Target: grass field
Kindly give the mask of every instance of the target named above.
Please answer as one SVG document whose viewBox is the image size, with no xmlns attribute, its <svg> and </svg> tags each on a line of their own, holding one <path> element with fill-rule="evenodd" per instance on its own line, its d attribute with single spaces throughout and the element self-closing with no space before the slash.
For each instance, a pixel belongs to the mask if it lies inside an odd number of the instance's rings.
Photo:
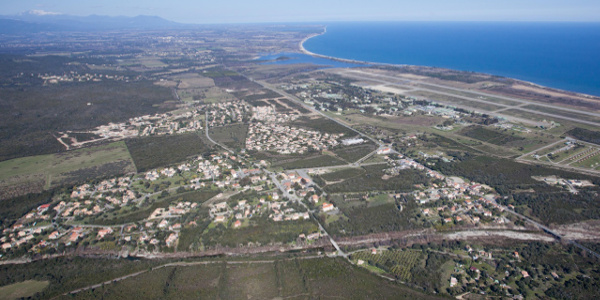
<svg viewBox="0 0 600 300">
<path fill-rule="evenodd" d="M 247 135 L 248 129 L 248 125 L 244 124 L 235 124 L 226 126 L 218 127 L 213 127 L 209 129 L 209 136 L 217 142 L 229 147 L 236 149 L 241 149 L 245 147 L 245 140 Z"/>
<path fill-rule="evenodd" d="M 416 264 L 420 262 L 422 254 L 420 251 L 410 250 L 399 251 L 399 250 L 384 250 L 372 255 L 371 251 L 363 251 L 352 254 L 351 259 L 356 262 L 360 259 L 369 265 L 382 269 L 403 281 L 408 281 L 411 279 L 411 275 L 410 271 Z"/>
<path fill-rule="evenodd" d="M 376 276 L 361 268 L 356 267 L 340 259 L 321 258 L 315 259 L 277 260 L 270 262 L 228 263 L 218 263 L 207 265 L 168 267 L 156 270 L 93 290 L 75 294 L 74 299 L 94 299 L 99 298 L 122 299 L 269 299 L 329 299 L 333 298 L 346 299 L 441 299 L 415 291 L 404 286 Z"/>
<path fill-rule="evenodd" d="M 362 144 L 349 146 L 344 146 L 331 150 L 334 154 L 350 163 L 352 163 L 360 159 L 377 149 L 377 146 L 371 142 Z"/>
<path fill-rule="evenodd" d="M 129 151 L 135 163 L 138 172 L 146 171 L 154 168 L 161 167 L 180 162 L 193 155 L 200 155 L 209 150 L 209 146 L 203 143 L 199 136 L 194 133 L 186 133 L 188 134 L 161 136 L 156 136 L 132 139 L 128 139 L 126 143 Z"/>
<path fill-rule="evenodd" d="M 181 75 L 173 76 L 172 78 L 179 81 L 177 88 L 180 89 L 190 89 L 190 88 L 194 89 L 214 87 L 214 83 L 213 79 L 201 76 L 197 74 L 185 74 Z"/>
<path fill-rule="evenodd" d="M 521 137 L 508 134 L 503 133 L 496 130 L 489 129 L 479 126 L 469 126 L 461 131 L 461 134 L 482 141 L 501 146 L 517 141 L 525 140 L 525 138 Z"/>
<path fill-rule="evenodd" d="M 0 162 L 0 199 L 12 196 L 16 196 L 28 192 L 39 192 L 44 189 L 48 189 L 63 185 L 72 184 L 100 177 L 112 176 L 136 171 L 124 141 L 60 153 L 20 158 Z M 25 188 L 20 187 L 27 186 L 29 190 Z"/>
<path fill-rule="evenodd" d="M 333 166 L 340 165 L 348 164 L 347 163 L 333 156 L 329 155 L 321 155 L 307 158 L 293 161 L 277 165 L 271 165 L 277 167 L 281 167 L 285 169 L 310 168 L 317 167 Z"/>
<path fill-rule="evenodd" d="M 331 120 L 321 117 L 301 117 L 290 123 L 291 125 L 296 126 L 307 128 L 315 130 L 326 133 L 340 134 L 344 134 L 345 137 L 351 137 L 357 135 L 356 132 L 341 125 Z"/>
<path fill-rule="evenodd" d="M 408 191 L 414 189 L 414 185 L 425 183 L 429 181 L 424 172 L 415 170 L 402 170 L 399 175 L 384 179 L 382 178 L 385 174 L 384 170 L 387 166 L 380 165 L 364 166 L 365 173 L 345 180 L 344 181 L 325 186 L 323 189 L 329 193 L 366 192 L 371 191 Z"/>
<path fill-rule="evenodd" d="M 199 100 L 205 103 L 217 103 L 231 101 L 236 99 L 236 97 L 226 92 L 220 88 L 216 87 L 211 87 L 209 88 L 196 88 L 178 89 L 178 94 L 183 101 L 190 101 Z"/>
<path fill-rule="evenodd" d="M 37 293 L 42 291 L 49 285 L 49 281 L 42 281 L 28 280 L 21 282 L 12 284 L 0 287 L 0 300 L 8 300 L 32 297 Z"/>
<path fill-rule="evenodd" d="M 329 233 L 335 236 L 355 236 L 382 232 L 397 231 L 409 229 L 413 227 L 411 220 L 415 216 L 416 208 L 416 203 L 413 202 L 402 204 L 402 212 L 396 203 L 385 203 L 374 206 L 369 206 L 369 204 L 363 201 L 353 203 L 349 205 L 341 201 L 333 201 L 337 208 L 338 206 L 346 217 L 326 225 Z"/>
<path fill-rule="evenodd" d="M 364 169 L 360 168 L 346 168 L 348 169 L 343 169 L 328 173 L 321 175 L 319 175 L 320 178 L 326 181 L 337 181 L 344 180 L 364 174 L 366 172 Z"/>
<path fill-rule="evenodd" d="M 230 228 L 228 229 L 219 225 L 206 231 L 202 236 L 202 241 L 205 246 L 212 246 L 219 245 L 233 247 L 250 243 L 257 243 L 263 245 L 274 243 L 281 243 L 285 244 L 295 241 L 302 232 L 307 235 L 318 231 L 317 225 L 311 220 L 301 220 L 295 221 L 275 222 L 265 218 L 257 219 L 250 226 L 234 229 Z"/>
</svg>

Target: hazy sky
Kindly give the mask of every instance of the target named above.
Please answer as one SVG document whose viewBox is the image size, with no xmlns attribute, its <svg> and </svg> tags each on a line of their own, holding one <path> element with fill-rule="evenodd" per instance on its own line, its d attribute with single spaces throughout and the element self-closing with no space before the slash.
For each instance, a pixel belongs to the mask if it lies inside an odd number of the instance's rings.
<svg viewBox="0 0 600 300">
<path fill-rule="evenodd" d="M 600 0 L 409 0 L 261 0 L 257 1 L 247 0 L 64 0 L 0 0 L 0 14 L 5 15 L 16 14 L 31 10 L 39 10 L 76 15 L 87 15 L 94 14 L 115 16 L 156 15 L 174 21 L 185 23 L 232 23 L 263 22 L 360 21 L 364 20 L 399 21 L 589 21 L 600 22 Z"/>
</svg>

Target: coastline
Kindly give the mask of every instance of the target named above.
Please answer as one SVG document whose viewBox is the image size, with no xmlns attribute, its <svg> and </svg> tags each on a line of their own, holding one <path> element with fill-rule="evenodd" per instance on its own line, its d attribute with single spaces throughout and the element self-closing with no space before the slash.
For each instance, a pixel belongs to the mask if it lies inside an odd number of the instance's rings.
<svg viewBox="0 0 600 300">
<path fill-rule="evenodd" d="M 324 34 L 327 33 L 327 26 L 325 26 L 322 33 L 312 34 L 306 37 L 302 40 L 300 41 L 299 45 L 299 49 L 301 53 L 315 57 L 327 59 L 342 62 L 363 65 L 382 65 L 384 64 L 378 63 L 374 63 L 362 61 L 347 59 L 340 58 L 329 56 L 314 53 L 307 50 L 303 45 L 306 41 L 310 39 Z"/>
<path fill-rule="evenodd" d="M 304 47 L 304 43 L 310 39 L 327 33 L 327 26 L 324 26 L 323 32 L 316 34 L 311 34 L 299 42 L 299 49 L 301 53 L 315 57 L 327 59 L 342 62 L 356 64 L 366 66 L 380 66 L 403 67 L 423 67 L 444 70 L 450 70 L 460 72 L 472 72 L 492 76 L 498 76 L 526 84 L 540 89 L 570 94 L 582 97 L 588 98 L 591 100 L 600 100 L 600 96 L 593 95 L 579 92 L 546 86 L 532 82 L 515 78 L 491 74 L 471 71 L 464 71 L 437 67 L 401 64 L 384 63 L 378 62 L 363 61 L 341 58 L 314 53 L 308 50 Z"/>
</svg>

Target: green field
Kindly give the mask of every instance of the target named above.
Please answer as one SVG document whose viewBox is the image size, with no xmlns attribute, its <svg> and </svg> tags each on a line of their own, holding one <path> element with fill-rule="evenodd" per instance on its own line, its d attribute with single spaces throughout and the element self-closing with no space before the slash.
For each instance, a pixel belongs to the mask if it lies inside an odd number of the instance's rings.
<svg viewBox="0 0 600 300">
<path fill-rule="evenodd" d="M 235 124 L 219 127 L 213 127 L 209 129 L 209 134 L 212 139 L 219 143 L 223 144 L 228 147 L 235 149 L 243 149 L 245 146 L 245 142 L 248 130 L 248 125 L 244 124 Z"/>
<path fill-rule="evenodd" d="M 275 243 L 281 243 L 285 244 L 294 242 L 302 232 L 307 235 L 319 231 L 315 221 L 309 220 L 288 221 L 282 222 L 276 222 L 266 219 L 266 217 L 260 217 L 251 219 L 251 226 L 236 228 L 238 229 L 226 228 L 221 223 L 212 228 L 206 230 L 200 237 L 204 246 L 214 246 L 219 245 L 233 247 L 250 243 L 265 245 Z"/>
<path fill-rule="evenodd" d="M 346 299 L 439 299 L 438 297 L 417 292 L 404 286 L 376 276 L 361 268 L 355 267 L 342 259 L 316 259 L 275 260 L 271 262 L 219 263 L 203 265 L 169 267 L 156 270 L 93 290 L 75 294 L 74 299 L 94 299 L 99 297 L 114 299 L 241 299 L 329 299 L 333 298 Z"/>
<path fill-rule="evenodd" d="M 124 142 L 117 142 L 113 143 L 54 154 L 44 155 L 20 158 L 0 162 L 0 199 L 32 192 L 39 192 L 46 189 L 82 182 L 101 177 L 113 176 L 130 172 L 135 172 L 135 167 Z"/>
<path fill-rule="evenodd" d="M 132 157 L 138 172 L 142 172 L 159 167 L 163 167 L 186 160 L 188 157 L 201 155 L 210 150 L 209 146 L 204 143 L 196 133 L 187 133 L 179 135 L 155 136 L 141 138 L 129 139 L 126 141 L 127 147 Z"/>
<path fill-rule="evenodd" d="M 43 291 L 49 285 L 49 281 L 42 281 L 28 280 L 26 281 L 12 284 L 0 287 L 0 300 L 4 300 L 25 298 L 32 297 L 37 293 Z"/>
<path fill-rule="evenodd" d="M 341 165 L 345 165 L 345 162 L 333 156 L 329 155 L 318 155 L 320 156 L 315 156 L 303 159 L 293 161 L 280 164 L 275 164 L 271 166 L 277 167 L 281 167 L 285 169 L 311 168 L 316 167 L 320 167 Z"/>
<path fill-rule="evenodd" d="M 377 146 L 370 142 L 364 144 L 348 146 L 343 146 L 333 149 L 332 148 L 332 152 L 339 157 L 351 163 L 352 163 L 362 158 L 377 149 Z"/>
<path fill-rule="evenodd" d="M 296 126 L 307 128 L 315 130 L 326 133 L 340 134 L 344 134 L 345 137 L 351 137 L 357 135 L 355 131 L 347 128 L 333 121 L 323 117 L 309 118 L 311 117 L 301 117 L 290 123 L 291 125 Z"/>
<path fill-rule="evenodd" d="M 390 203 L 369 207 L 367 203 L 351 206 L 343 205 L 338 202 L 334 202 L 340 209 L 346 217 L 326 225 L 329 233 L 335 236 L 356 236 L 382 232 L 399 231 L 414 228 L 412 219 L 415 217 L 416 208 L 416 204 L 412 203 L 408 204 L 403 204 L 403 208 L 401 212 L 397 203 Z"/>
<path fill-rule="evenodd" d="M 370 191 L 412 191 L 415 184 L 423 184 L 429 182 L 429 180 L 423 171 L 409 169 L 400 171 L 398 175 L 384 179 L 386 165 L 373 165 L 362 167 L 365 171 L 363 174 L 349 178 L 341 182 L 333 183 L 322 188 L 329 193 L 367 192 Z"/>
<path fill-rule="evenodd" d="M 497 130 L 493 130 L 489 129 L 479 126 L 470 126 L 462 130 L 462 134 L 469 137 L 482 141 L 501 146 L 517 141 L 525 140 L 526 139 L 518 136 L 514 136 L 514 132 L 510 135 L 502 133 Z"/>
<path fill-rule="evenodd" d="M 411 278 L 411 270 L 421 260 L 422 252 L 413 250 L 406 250 L 402 251 L 396 250 L 385 251 L 380 251 L 376 254 L 372 254 L 370 250 L 355 253 L 351 255 L 351 259 L 356 263 L 359 259 L 363 261 L 367 264 L 384 270 L 390 274 L 403 281 L 409 281 Z"/>
<path fill-rule="evenodd" d="M 349 168 L 345 169 L 342 169 L 320 175 L 317 176 L 326 181 L 337 181 L 349 179 L 364 174 L 366 171 L 362 168 Z"/>
<path fill-rule="evenodd" d="M 86 286 L 100 283 L 125 275 L 149 269 L 150 267 L 160 265 L 169 262 L 161 259 L 155 260 L 142 260 L 112 259 L 69 257 L 48 259 L 33 262 L 26 264 L 4 265 L 0 265 L 0 285 L 6 286 L 11 284 L 33 280 L 39 282 L 48 281 L 50 284 L 42 291 L 40 296 L 35 298 L 49 299 L 70 291 Z M 37 288 L 41 288 L 40 284 Z"/>
</svg>

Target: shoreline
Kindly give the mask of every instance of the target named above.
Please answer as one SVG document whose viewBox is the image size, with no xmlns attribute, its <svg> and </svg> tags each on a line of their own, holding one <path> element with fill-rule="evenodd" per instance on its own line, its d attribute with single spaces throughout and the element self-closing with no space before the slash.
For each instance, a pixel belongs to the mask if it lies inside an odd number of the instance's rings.
<svg viewBox="0 0 600 300">
<path fill-rule="evenodd" d="M 309 35 L 300 41 L 299 45 L 299 49 L 301 53 L 315 57 L 348 63 L 356 64 L 364 66 L 380 66 L 403 67 L 421 67 L 438 69 L 443 70 L 450 70 L 460 72 L 470 72 L 492 76 L 497 76 L 513 80 L 530 85 L 531 86 L 545 90 L 561 92 L 587 98 L 591 100 L 600 100 L 600 95 L 597 96 L 590 94 L 546 86 L 532 82 L 511 77 L 486 73 L 471 71 L 464 71 L 460 70 L 436 67 L 404 64 L 398 64 L 374 62 L 354 60 L 341 58 L 314 53 L 308 50 L 304 47 L 304 43 L 310 39 L 327 33 L 327 26 L 324 26 L 323 32 Z"/>
<path fill-rule="evenodd" d="M 299 49 L 301 53 L 315 57 L 327 59 L 342 62 L 362 65 L 379 64 L 381 63 L 374 63 L 362 61 L 348 59 L 340 58 L 318 54 L 308 51 L 303 45 L 306 41 L 310 39 L 324 34 L 327 33 L 327 26 L 325 26 L 323 30 L 323 32 L 309 35 L 299 42 Z"/>
</svg>

